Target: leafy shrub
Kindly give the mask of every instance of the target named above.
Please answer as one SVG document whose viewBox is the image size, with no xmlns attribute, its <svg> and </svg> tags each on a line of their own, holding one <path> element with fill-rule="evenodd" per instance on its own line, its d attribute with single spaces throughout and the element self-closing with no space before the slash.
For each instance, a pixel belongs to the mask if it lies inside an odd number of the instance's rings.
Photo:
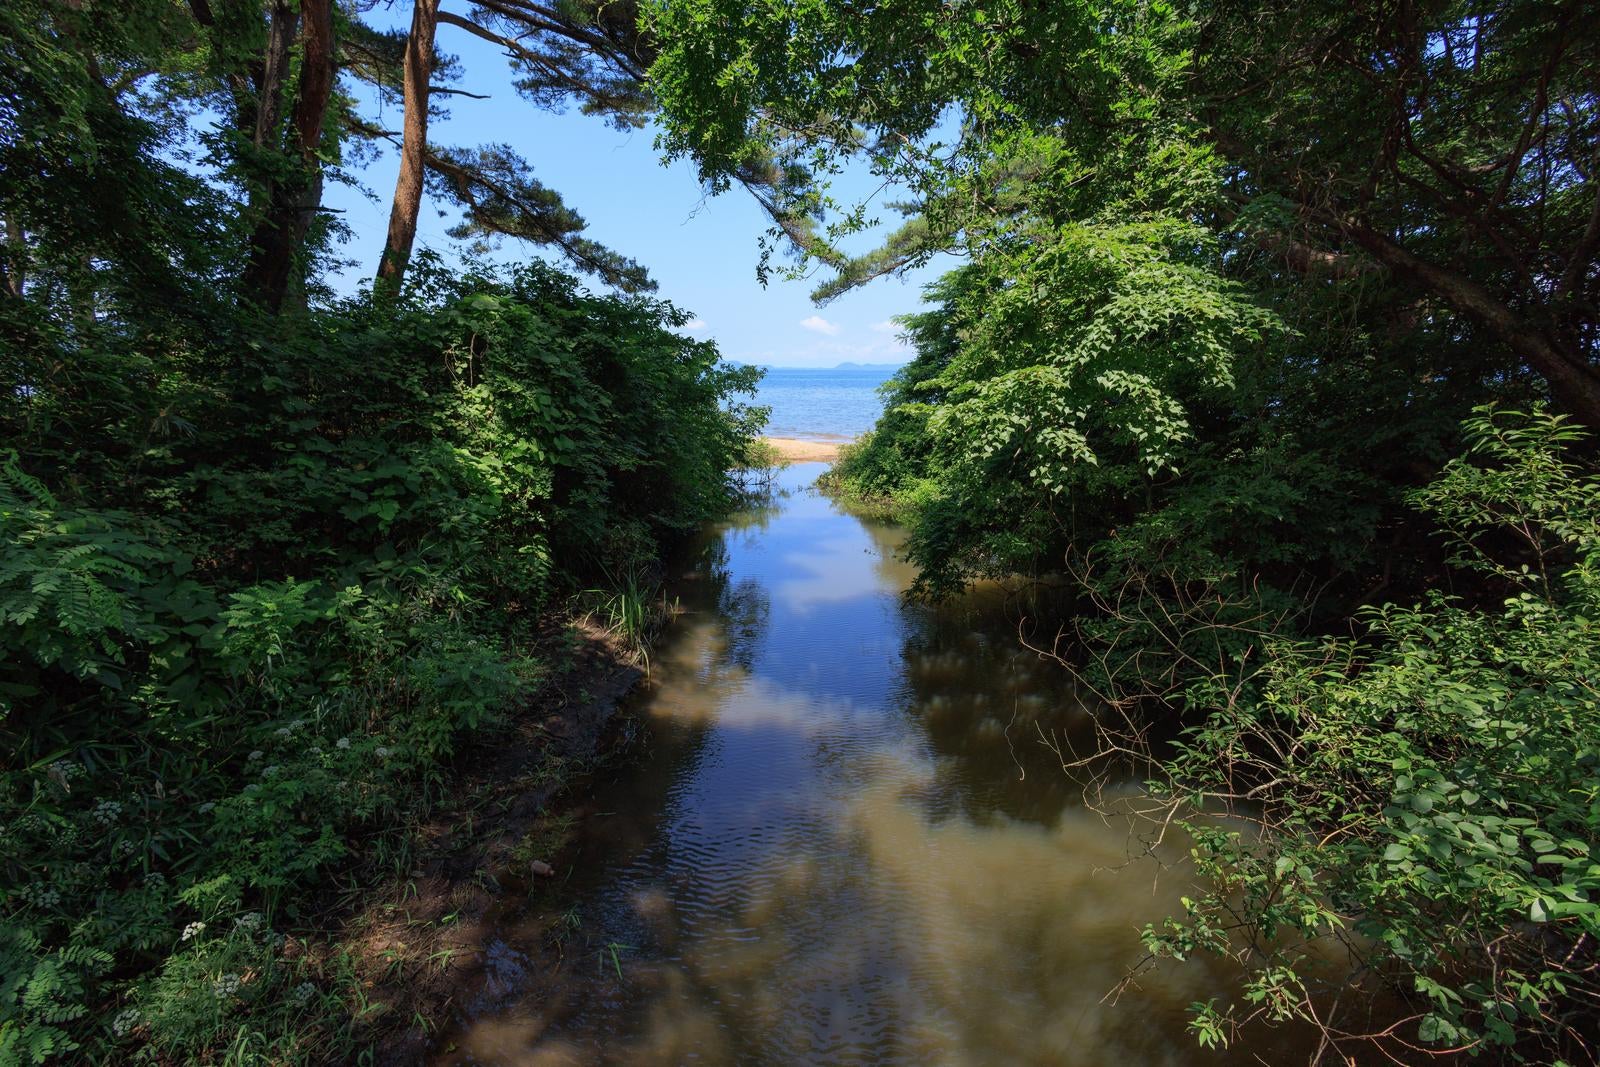
<svg viewBox="0 0 1600 1067">
<path fill-rule="evenodd" d="M 728 475 L 758 426 L 761 412 L 736 401 L 756 372 L 722 365 L 713 346 L 675 333 L 687 317 L 663 302 L 590 296 L 568 277 L 538 264 L 508 275 L 450 274 L 424 258 L 408 294 L 382 308 L 360 299 L 266 326 L 249 312 L 220 314 L 180 340 L 167 330 L 167 309 L 64 326 L 36 308 L 10 309 L 0 422 L 13 449 L 0 464 L 0 746 L 0 1060 L 130 1056 L 141 1048 L 186 1063 L 344 1059 L 350 1052 L 353 985 L 335 969 L 285 957 L 283 931 L 304 928 L 331 870 L 409 870 L 405 828 L 436 796 L 461 737 L 496 721 L 543 671 L 522 649 L 540 614 L 605 574 L 640 572 L 668 542 L 726 506 L 737 492 Z"/>
<path fill-rule="evenodd" d="M 1573 458 L 1583 434 L 1557 416 L 1485 411 L 1467 423 L 1470 452 L 1412 498 L 1446 530 L 1460 564 L 1503 590 L 1500 606 L 1476 606 L 1436 593 L 1414 606 L 1368 610 L 1364 638 L 1316 643 L 1269 639 L 1250 688 L 1200 677 L 1186 694 L 1192 706 L 1213 711 L 1180 742 L 1160 786 L 1181 806 L 1221 813 L 1225 820 L 1188 817 L 1198 868 L 1215 886 L 1186 903 L 1186 914 L 1145 932 L 1151 952 L 1182 958 L 1201 950 L 1238 956 L 1252 976 L 1244 1006 L 1198 1005 L 1197 1030 L 1214 1042 L 1247 1017 L 1306 1018 L 1326 1027 L 1335 1044 L 1412 1042 L 1477 1052 L 1508 1047 L 1551 1060 L 1593 1042 L 1592 998 L 1600 991 L 1588 946 L 1600 935 L 1600 512 L 1600 476 Z M 1338 996 L 1317 973 L 1315 943 L 1344 941 L 1363 970 L 1394 989 L 1410 1025 L 1345 1027 Z"/>
<path fill-rule="evenodd" d="M 1075 234 L 1068 247 L 1121 264 L 1080 275 L 1058 262 L 1064 249 L 1036 262 L 1023 253 L 1006 261 L 1016 277 L 965 268 L 926 288 L 927 310 L 901 320 L 916 355 L 885 387 L 885 412 L 873 430 L 842 456 L 828 482 L 831 492 L 903 517 L 910 528 L 908 555 L 920 570 L 919 591 L 937 597 L 985 576 L 1078 574 L 1104 595 L 1115 595 L 1134 570 L 1161 567 L 1182 582 L 1222 582 L 1229 599 L 1262 591 L 1270 600 L 1300 600 L 1310 626 L 1336 625 L 1374 591 L 1415 588 L 1436 572 L 1437 555 L 1402 498 L 1458 446 L 1460 419 L 1495 393 L 1480 380 L 1428 377 L 1424 367 L 1433 349 L 1382 351 L 1362 321 L 1336 332 L 1327 326 L 1343 296 L 1267 290 L 1256 307 L 1230 284 L 1189 275 L 1206 248 L 1170 249 L 1166 228 Z M 1137 361 L 1149 362 L 1149 393 L 1132 400 L 1115 394 Z M 1179 334 L 1192 358 L 1163 362 L 1162 347 Z M 1005 293 L 1007 317 L 997 316 L 995 289 Z M 1184 284 L 1156 284 L 1172 270 Z"/>
</svg>

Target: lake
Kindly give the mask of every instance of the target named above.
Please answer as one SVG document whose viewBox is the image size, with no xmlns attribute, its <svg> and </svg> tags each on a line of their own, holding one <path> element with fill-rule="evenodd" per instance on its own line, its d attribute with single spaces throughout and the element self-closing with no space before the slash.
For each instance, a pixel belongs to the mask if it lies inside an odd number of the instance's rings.
<svg viewBox="0 0 1600 1067">
<path fill-rule="evenodd" d="M 827 369 L 813 368 L 768 368 L 760 385 L 756 403 L 771 407 L 771 416 L 766 432 L 772 436 L 828 441 L 856 438 L 870 429 L 883 409 L 879 388 L 899 367 L 876 365 Z"/>
</svg>

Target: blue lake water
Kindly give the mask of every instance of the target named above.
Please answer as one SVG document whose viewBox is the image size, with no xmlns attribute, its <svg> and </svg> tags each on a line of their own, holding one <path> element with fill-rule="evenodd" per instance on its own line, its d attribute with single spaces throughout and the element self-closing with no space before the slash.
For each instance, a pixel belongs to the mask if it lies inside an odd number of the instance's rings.
<svg viewBox="0 0 1600 1067">
<path fill-rule="evenodd" d="M 760 384 L 756 403 L 771 407 L 771 414 L 766 433 L 772 436 L 824 440 L 857 437 L 871 428 L 882 411 L 882 399 L 877 389 L 899 368 L 882 366 L 824 369 L 802 368 L 769 368 Z"/>
</svg>

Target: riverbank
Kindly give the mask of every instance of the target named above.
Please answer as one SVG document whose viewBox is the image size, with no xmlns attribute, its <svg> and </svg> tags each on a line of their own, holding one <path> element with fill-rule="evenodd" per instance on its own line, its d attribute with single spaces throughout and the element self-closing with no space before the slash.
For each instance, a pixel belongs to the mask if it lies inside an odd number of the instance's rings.
<svg viewBox="0 0 1600 1067">
<path fill-rule="evenodd" d="M 763 441 L 774 449 L 780 459 L 789 462 L 826 462 L 831 463 L 837 460 L 842 448 L 854 441 L 847 439 L 824 441 L 784 437 L 763 437 Z"/>
<path fill-rule="evenodd" d="M 409 835 L 414 857 L 404 873 L 365 895 L 368 899 L 323 946 L 345 957 L 363 989 L 365 1043 L 376 1049 L 379 1062 L 396 1066 L 427 1063 L 433 1036 L 458 1020 L 493 1009 L 509 989 L 525 990 L 529 977 L 508 975 L 494 930 L 508 910 L 554 928 L 565 905 L 562 890 L 574 872 L 573 843 L 590 806 L 588 778 L 610 755 L 625 748 L 631 732 L 617 711 L 645 675 L 636 655 L 617 635 L 582 619 L 553 625 L 547 655 L 554 669 L 535 697 L 502 729 L 474 744 L 460 759 L 448 793 L 453 798 Z M 550 972 L 560 960 L 557 952 L 542 969 Z"/>
</svg>

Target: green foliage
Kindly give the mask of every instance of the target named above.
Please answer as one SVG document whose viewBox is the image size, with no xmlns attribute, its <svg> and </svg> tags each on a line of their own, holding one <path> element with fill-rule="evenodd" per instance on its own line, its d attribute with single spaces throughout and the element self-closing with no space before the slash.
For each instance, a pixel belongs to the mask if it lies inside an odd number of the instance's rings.
<svg viewBox="0 0 1600 1067">
<path fill-rule="evenodd" d="M 1225 388 L 1232 380 L 1234 351 L 1262 340 L 1273 319 L 1204 266 L 1203 233 L 1181 225 L 1159 223 L 1094 226 L 1072 225 L 1020 236 L 1012 252 L 989 255 L 964 274 L 949 311 L 960 340 L 938 373 L 916 383 L 904 431 L 918 433 L 917 418 L 925 412 L 928 465 L 937 472 L 937 487 L 927 493 L 911 553 L 931 587 L 949 589 L 975 576 L 1030 570 L 1032 560 L 1051 543 L 1057 508 L 1070 497 L 1169 470 L 1192 433 L 1184 399 Z M 930 405 L 917 394 L 936 393 L 939 403 Z"/>
<path fill-rule="evenodd" d="M 0 1060 L 9 1063 L 43 1063 L 56 1054 L 69 1052 L 80 1047 L 63 1028 L 86 1014 L 86 981 L 104 974 L 112 962 L 111 955 L 103 951 L 74 944 L 48 952 L 31 929 L 0 927 L 0 1002 Z"/>
<path fill-rule="evenodd" d="M 533 177 L 528 163 L 506 145 L 487 145 L 471 151 L 462 149 L 434 149 L 428 154 L 430 191 L 442 201 L 455 201 L 463 212 L 463 221 L 449 230 L 450 237 L 471 238 L 477 251 L 496 246 L 507 236 L 538 244 L 555 246 L 575 265 L 628 292 L 653 291 L 657 286 L 642 266 L 581 234 L 586 221 L 563 202 L 559 194 Z"/>
<path fill-rule="evenodd" d="M 1588 88 L 1600 66 L 1594 5 L 1502 0 L 1375 11 L 1339 2 L 1187 5 L 1133 1 L 956 5 L 920 0 L 868 8 L 830 0 L 691 0 L 645 5 L 646 22 L 662 40 L 650 77 L 664 112 L 662 143 L 670 154 L 691 157 L 717 189 L 764 167 L 778 171 L 775 238 L 798 246 L 802 274 L 819 261 L 837 273 L 817 290 L 822 299 L 876 277 L 926 263 L 940 251 L 1002 261 L 1067 227 L 1136 226 L 1154 221 L 1204 229 L 1230 272 L 1262 272 L 1311 296 L 1331 285 L 1366 279 L 1429 302 L 1392 323 L 1397 348 L 1441 315 L 1479 343 L 1436 365 L 1439 375 L 1473 374 L 1486 356 L 1505 378 L 1537 373 L 1563 408 L 1591 423 L 1600 421 L 1592 148 L 1600 112 Z M 852 259 L 837 239 L 871 226 L 870 204 L 835 201 L 830 184 L 850 160 L 904 196 L 909 222 L 874 252 Z M 1028 270 L 1004 272 L 1008 302 L 1028 307 L 1036 299 Z"/>
<path fill-rule="evenodd" d="M 93 322 L 58 322 L 71 308 L 6 305 L 9 345 L 0 421 L 12 449 L 0 463 L 0 751 L 0 928 L 4 929 L 0 1057 L 132 1057 L 140 1047 L 180 1062 L 329 1061 L 351 1056 L 357 998 L 348 974 L 284 956 L 282 931 L 304 927 L 335 870 L 355 878 L 408 869 L 406 826 L 427 810 L 464 735 L 491 726 L 544 671 L 522 651 L 539 618 L 606 574 L 642 574 L 664 545 L 726 507 L 737 491 L 730 478 L 762 416 L 737 400 L 756 372 L 722 365 L 713 346 L 681 336 L 684 313 L 652 299 L 590 296 L 564 275 L 538 264 L 504 276 L 446 270 L 423 258 L 412 289 L 382 308 L 357 299 L 266 326 L 251 313 L 214 313 L 198 335 L 169 336 L 165 308 L 130 309 Z M 628 613 L 650 600 L 634 589 Z"/>
<path fill-rule="evenodd" d="M 1338 333 L 1307 334 L 1339 294 L 1308 304 L 1274 292 L 1270 310 L 1251 305 L 1215 279 L 1189 291 L 1216 317 L 1198 329 L 1182 286 L 1131 289 L 1125 302 L 1102 289 L 1084 292 L 1074 321 L 1060 315 L 1081 281 L 1033 291 L 1036 315 L 992 316 L 992 289 L 1009 287 L 971 266 L 928 287 L 929 310 L 904 320 L 916 356 L 886 387 L 886 411 L 874 431 L 843 456 L 829 482 L 833 490 L 902 514 L 913 527 L 909 553 L 922 570 L 922 589 L 937 594 L 994 574 L 1072 572 L 1093 596 L 1119 596 L 1132 575 L 1159 572 L 1175 583 L 1222 583 L 1231 601 L 1247 590 L 1281 608 L 1297 591 L 1320 585 L 1319 619 L 1335 618 L 1385 574 L 1396 584 L 1412 581 L 1414 534 L 1401 499 L 1404 485 L 1432 457 L 1442 458 L 1479 387 L 1470 382 L 1411 383 L 1429 348 L 1391 355 L 1391 365 L 1374 372 L 1372 331 L 1359 321 Z M 1117 309 L 1142 306 L 1149 330 L 1127 331 Z M 1131 398 L 1120 393 L 1135 371 L 1145 360 L 1144 388 Z M 1107 329 L 1117 337 L 1115 355 L 1098 356 L 1095 341 Z M 1163 352 L 1188 348 L 1195 356 L 1168 366 Z M 1234 378 L 1230 388 L 1214 377 L 1224 371 Z"/>
<path fill-rule="evenodd" d="M 1471 451 L 1412 499 L 1446 529 L 1460 561 L 1501 586 L 1502 604 L 1474 606 L 1436 594 L 1412 607 L 1387 606 L 1364 613 L 1367 634 L 1355 641 L 1268 641 L 1252 687 L 1223 704 L 1217 677 L 1196 679 L 1187 695 L 1210 714 L 1180 742 L 1158 785 L 1180 803 L 1228 816 L 1220 821 L 1189 816 L 1195 861 L 1211 888 L 1185 903 L 1186 914 L 1144 935 L 1152 952 L 1182 958 L 1200 950 L 1236 955 L 1251 973 L 1244 1004 L 1226 1010 L 1230 1026 L 1249 1016 L 1316 1019 L 1338 1031 L 1330 991 L 1316 978 L 1317 942 L 1346 941 L 1365 969 L 1395 984 L 1418 1021 L 1413 1030 L 1381 1038 L 1480 1051 L 1503 1047 L 1565 1055 L 1585 1041 L 1587 1002 L 1597 989 L 1583 946 L 1600 934 L 1600 631 L 1600 475 L 1573 457 L 1583 435 L 1555 415 L 1485 411 L 1467 424 Z M 1213 1009 L 1196 1018 L 1204 1033 L 1220 1033 Z M 1258 825 L 1256 833 L 1239 830 L 1238 817 Z"/>
<path fill-rule="evenodd" d="M 786 176 L 776 189 L 790 218 L 799 219 L 833 208 L 840 215 L 825 235 L 830 239 L 862 229 L 870 220 L 863 207 L 834 203 L 825 183 L 847 157 L 859 155 L 881 176 L 910 190 L 919 220 L 902 238 L 889 262 L 851 263 L 833 247 L 803 246 L 853 283 L 955 244 L 977 249 L 994 231 L 1008 229 L 1020 202 L 1052 202 L 1045 214 L 1058 221 L 1096 217 L 1116 199 L 1131 206 L 1151 190 L 1139 174 L 1151 157 L 1163 163 L 1154 179 L 1164 195 L 1211 184 L 1176 136 L 1192 121 L 1170 106 L 1185 71 L 1185 44 L 1195 25 L 1167 4 L 1067 2 L 1040 7 L 1017 2 L 961 8 L 924 0 L 864 10 L 842 4 L 763 0 L 699 0 L 645 5 L 645 22 L 661 41 L 650 79 L 664 114 L 663 146 L 672 154 L 692 156 L 707 180 L 720 187 L 769 162 Z M 1065 104 L 1090 121 L 1061 122 Z M 1131 136 L 1110 116 L 1126 121 L 1147 138 Z"/>
<path fill-rule="evenodd" d="M 1425 1043 L 1567 1042 L 1568 1006 L 1582 1003 L 1593 840 L 1593 698 L 1592 481 L 1563 457 L 1569 429 L 1542 418 L 1468 425 L 1476 453 L 1408 500 L 1461 445 L 1460 423 L 1477 405 L 1550 399 L 1588 426 L 1600 425 L 1593 174 L 1595 6 L 1515 0 L 1378 8 L 1336 2 L 1184 5 L 1139 2 L 858 5 L 830 0 L 675 0 L 646 6 L 646 21 L 663 40 L 651 75 L 665 114 L 662 144 L 720 187 L 766 165 L 781 171 L 777 237 L 799 247 L 797 272 L 832 267 L 819 299 L 952 251 L 970 262 L 929 290 L 932 310 L 905 321 L 918 354 L 889 386 L 885 416 L 830 475 L 833 491 L 906 517 L 920 592 L 939 595 L 992 575 L 1067 576 L 1080 596 L 1078 675 L 1128 714 L 1112 748 L 1148 761 L 1149 710 L 1199 728 L 1168 770 L 1182 798 L 1268 808 L 1265 836 L 1194 824 L 1200 868 L 1219 888 L 1151 944 L 1180 956 L 1203 946 L 1231 952 L 1236 908 L 1251 934 L 1346 932 L 1425 1003 Z M 829 184 L 849 160 L 903 193 L 907 223 L 867 256 L 845 256 L 840 239 L 872 224 L 867 205 L 835 202 Z M 1308 970 L 1289 950 L 1250 957 L 1249 1011 L 1311 1017 Z M 1226 1040 L 1237 1017 L 1213 1004 L 1197 1008 L 1195 1035 L 1209 1046 Z M 1419 600 L 1420 607 L 1357 613 L 1381 597 Z M 1456 536 L 1443 553 L 1415 506 Z M 1323 641 L 1364 620 L 1366 641 Z"/>
<path fill-rule="evenodd" d="M 725 508 L 740 490 L 730 479 L 764 415 L 741 401 L 757 372 L 721 364 L 714 346 L 682 336 L 686 313 L 646 297 L 597 297 L 543 264 L 502 272 L 419 256 L 406 290 L 383 301 L 329 299 L 315 270 L 332 228 L 318 208 L 322 180 L 349 180 L 345 150 L 381 133 L 363 122 L 337 84 L 319 128 L 298 128 L 315 46 L 334 50 L 335 71 L 393 88 L 402 40 L 367 30 L 344 5 L 146 2 L 67 5 L 25 0 L 0 10 L 0 582 L 0 1062 L 58 1057 L 175 1062 L 342 1062 L 353 1058 L 360 990 L 331 953 L 284 955 L 283 930 L 314 936 L 335 874 L 354 884 L 408 868 L 408 829 L 438 797 L 463 738 L 492 726 L 546 671 L 526 651 L 542 617 L 610 574 L 645 574 L 665 545 Z M 580 236 L 583 223 L 506 148 L 470 152 L 428 147 L 429 180 L 464 207 L 463 236 L 531 238 L 626 288 L 650 287 L 639 266 Z M 610 69 L 571 35 L 627 29 L 632 15 L 576 11 L 540 50 L 565 90 L 531 80 L 522 88 L 545 105 L 590 81 L 599 109 L 632 123 L 644 103 L 635 71 Z M 312 30 L 318 8 L 332 14 L 331 39 Z M 630 626 L 645 602 L 636 589 L 624 597 Z"/>
<path fill-rule="evenodd" d="M 607 630 L 623 642 L 628 649 L 649 668 L 648 651 L 664 625 L 672 619 L 676 610 L 675 602 L 669 603 L 659 581 L 645 574 L 637 567 L 630 567 L 617 576 L 607 576 L 607 585 L 584 590 L 579 601 L 588 605 L 589 618 L 596 620 Z"/>
</svg>

